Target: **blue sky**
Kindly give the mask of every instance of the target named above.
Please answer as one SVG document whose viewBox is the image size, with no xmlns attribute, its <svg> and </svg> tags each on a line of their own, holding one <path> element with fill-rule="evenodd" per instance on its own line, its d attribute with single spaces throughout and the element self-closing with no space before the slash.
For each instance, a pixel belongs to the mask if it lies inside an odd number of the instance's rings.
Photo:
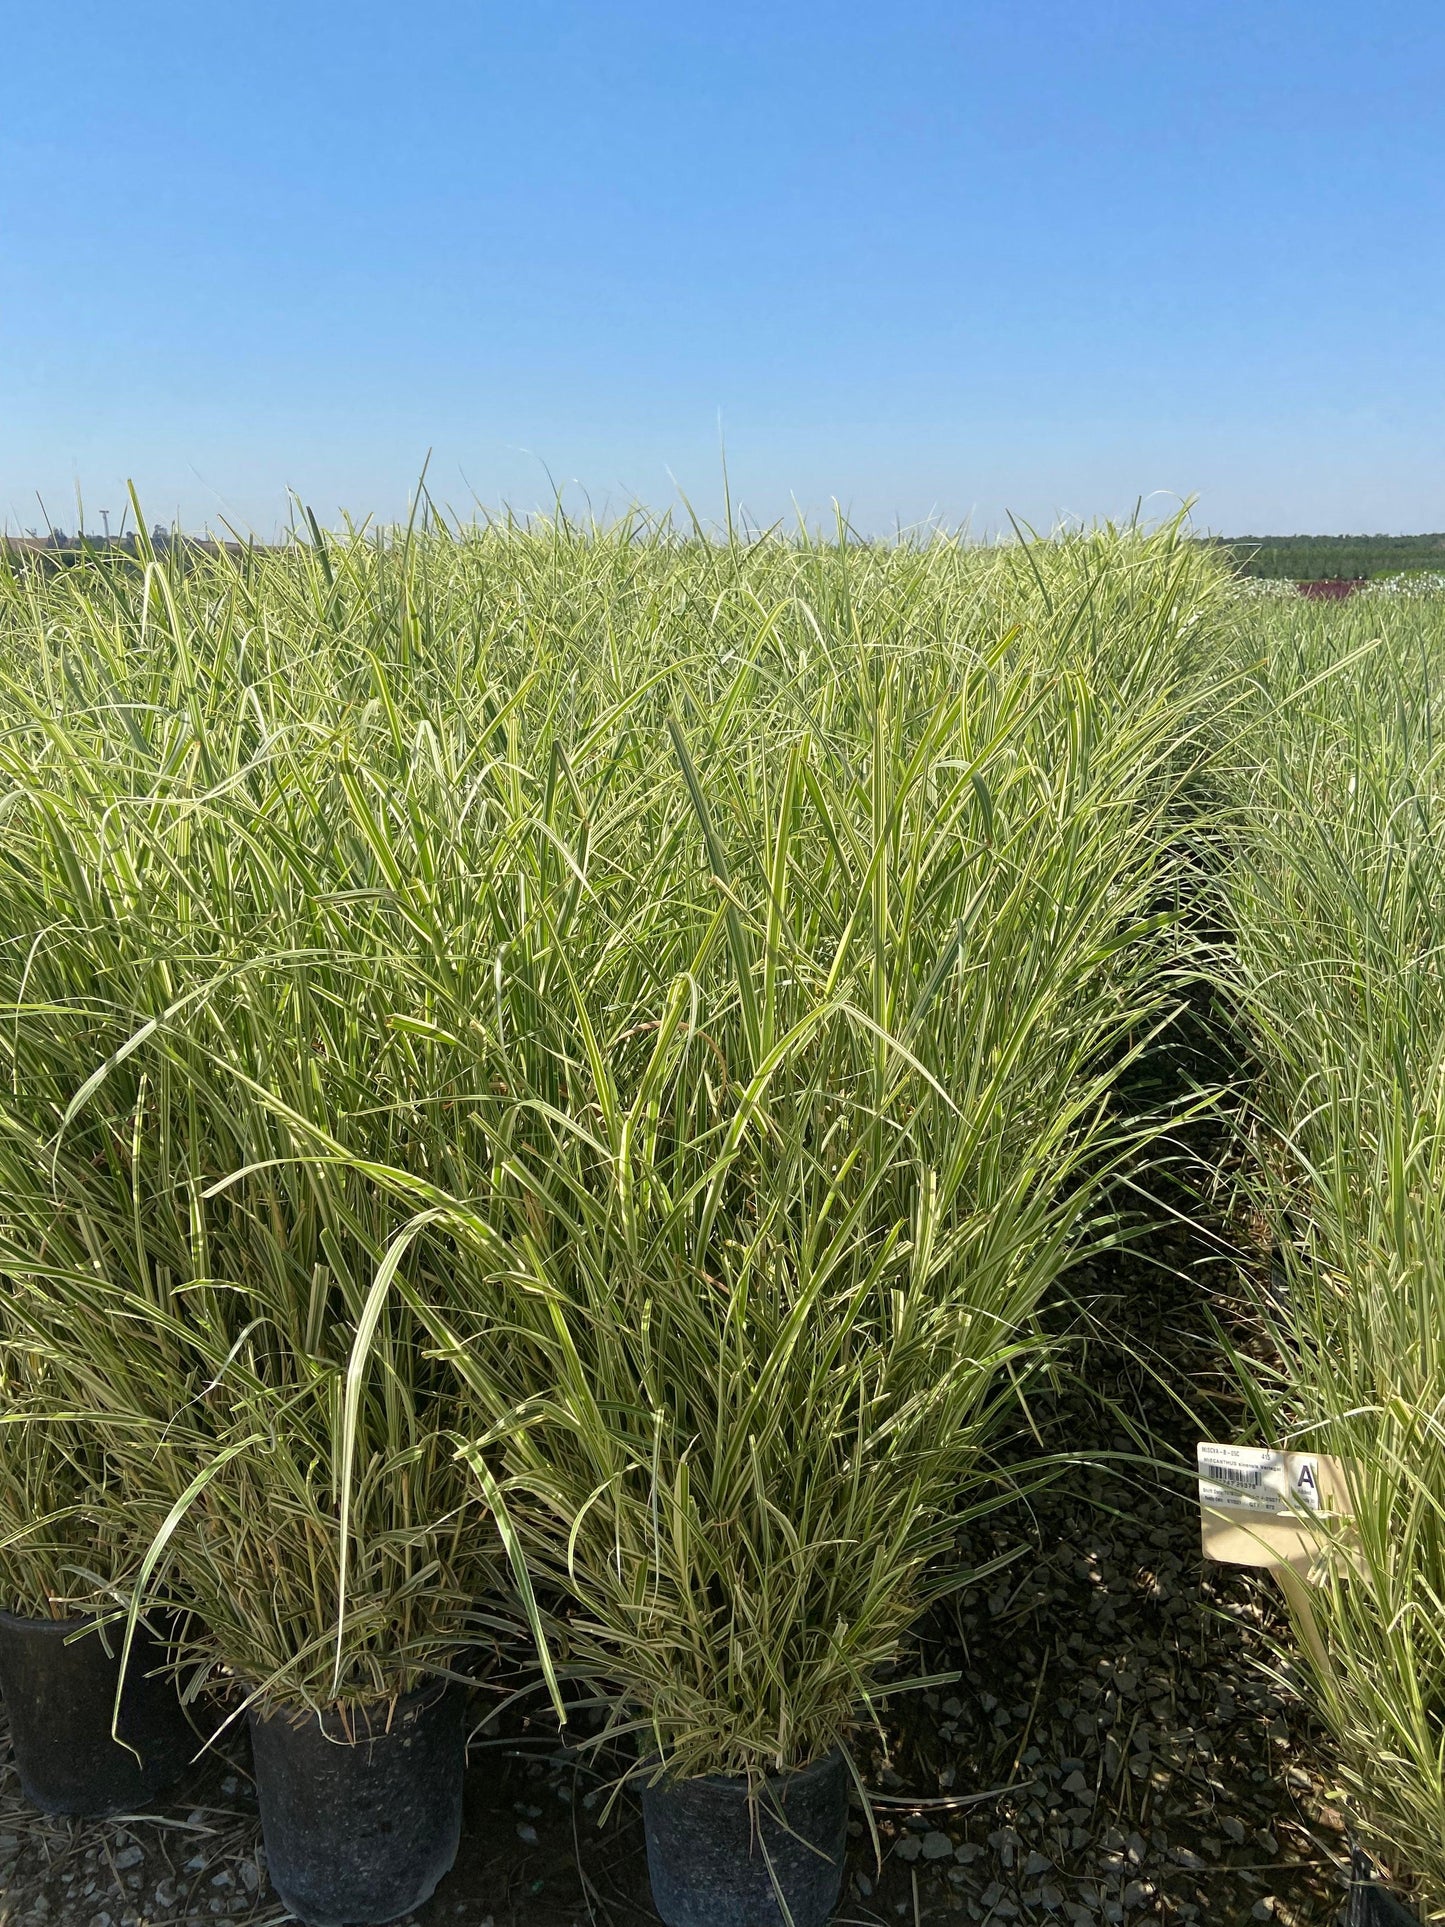
<svg viewBox="0 0 1445 1927">
<path fill-rule="evenodd" d="M 870 532 L 935 517 L 991 532 L 1010 509 L 1039 525 L 1199 495 L 1198 521 L 1223 532 L 1445 528 L 1445 6 L 1328 0 L 1206 0 L 1200 5 L 1025 0 L 701 6 L 649 0 L 416 5 L 101 6 L 70 1 L 62 10 L 6 8 L 0 71 L 0 522 L 74 526 L 77 482 L 94 528 L 133 477 L 151 518 L 275 530 L 292 488 L 321 514 L 398 514 L 429 448 L 433 493 L 453 506 L 546 503 L 556 482 L 574 506 L 690 500 L 708 517 L 721 509 L 719 424 L 734 496 L 757 520 L 841 506 Z"/>
</svg>

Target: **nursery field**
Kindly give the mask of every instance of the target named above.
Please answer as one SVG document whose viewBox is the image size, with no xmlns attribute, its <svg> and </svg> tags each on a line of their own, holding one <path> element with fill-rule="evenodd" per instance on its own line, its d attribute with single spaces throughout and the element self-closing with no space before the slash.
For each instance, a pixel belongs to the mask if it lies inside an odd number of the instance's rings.
<svg viewBox="0 0 1445 1927">
<path fill-rule="evenodd" d="M 1438 574 L 1445 563 L 1445 533 L 1411 535 L 1312 536 L 1209 538 L 1235 569 L 1250 577 L 1296 580 L 1386 579 L 1403 575 Z"/>
<path fill-rule="evenodd" d="M 1220 557 L 1179 533 L 1107 532 L 1002 548 L 703 540 L 645 524 L 448 530 L 425 518 L 406 531 L 312 536 L 273 552 L 100 552 L 62 570 L 0 557 L 0 1669 L 12 1746 L 0 1783 L 0 1918 L 105 1927 L 210 1919 L 752 1925 L 847 1920 L 1333 1922 L 1357 1846 L 1426 1919 L 1445 1919 L 1445 1291 L 1440 700 L 1445 598 L 1364 592 L 1338 604 L 1242 596 Z M 1305 1583 L 1200 1560 L 1197 1440 L 1321 1453 L 1339 1468 Z"/>
</svg>

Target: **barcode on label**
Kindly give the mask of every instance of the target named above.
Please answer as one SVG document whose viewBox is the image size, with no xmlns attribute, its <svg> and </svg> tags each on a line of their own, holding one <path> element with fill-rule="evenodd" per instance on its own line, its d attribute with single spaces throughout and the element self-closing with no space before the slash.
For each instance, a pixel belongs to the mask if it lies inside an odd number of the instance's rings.
<svg viewBox="0 0 1445 1927">
<path fill-rule="evenodd" d="M 1284 1516 L 1320 1509 L 1319 1456 L 1267 1448 L 1200 1443 L 1198 1450 L 1199 1495 L 1203 1506 Z"/>
<path fill-rule="evenodd" d="M 1243 1490 L 1259 1490 L 1264 1480 L 1260 1467 L 1249 1468 L 1225 1465 L 1200 1460 L 1199 1477 Z"/>
</svg>

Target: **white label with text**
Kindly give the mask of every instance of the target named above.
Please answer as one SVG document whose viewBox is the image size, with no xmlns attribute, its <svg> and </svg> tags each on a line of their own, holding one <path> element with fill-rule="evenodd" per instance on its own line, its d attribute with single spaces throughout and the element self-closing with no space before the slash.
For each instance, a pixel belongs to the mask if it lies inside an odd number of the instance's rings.
<svg viewBox="0 0 1445 1927">
<path fill-rule="evenodd" d="M 1200 1502 L 1203 1506 L 1284 1517 L 1304 1511 L 1317 1513 L 1321 1508 L 1319 1455 L 1260 1448 L 1200 1443 L 1197 1452 Z"/>
</svg>

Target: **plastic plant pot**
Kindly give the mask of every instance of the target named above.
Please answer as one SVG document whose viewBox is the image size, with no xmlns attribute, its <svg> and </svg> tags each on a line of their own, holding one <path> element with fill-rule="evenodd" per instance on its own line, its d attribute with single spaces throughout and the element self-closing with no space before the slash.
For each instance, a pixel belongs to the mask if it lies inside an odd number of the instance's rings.
<svg viewBox="0 0 1445 1927">
<path fill-rule="evenodd" d="M 745 1777 L 710 1776 L 645 1784 L 642 1796 L 648 1866 L 655 1908 L 667 1927 L 787 1927 L 821 1927 L 836 1907 L 841 1890 L 847 1834 L 849 1773 L 842 1752 L 836 1751 L 798 1771 L 766 1779 L 751 1800 Z"/>
<path fill-rule="evenodd" d="M 93 1617 L 48 1620 L 0 1613 L 0 1678 L 22 1792 L 30 1803 L 48 1814 L 100 1816 L 139 1808 L 180 1776 L 201 1744 L 182 1708 L 173 1676 L 163 1671 L 168 1649 L 142 1625 L 132 1644 L 116 1726 L 121 1742 L 111 1736 L 124 1630 L 115 1624 L 99 1630 Z"/>
<path fill-rule="evenodd" d="M 1348 1901 L 1340 1919 L 1340 1927 L 1419 1927 L 1417 1917 L 1392 1895 L 1380 1879 L 1372 1862 L 1364 1852 L 1357 1848 L 1351 1854 L 1351 1876 Z"/>
<path fill-rule="evenodd" d="M 466 1742 L 466 1690 L 441 1681 L 389 1703 L 324 1711 L 274 1704 L 252 1706 L 249 1717 L 255 1775 L 271 1886 L 288 1909 L 311 1927 L 379 1927 L 426 1902 L 454 1862 L 460 1837 Z"/>
</svg>

